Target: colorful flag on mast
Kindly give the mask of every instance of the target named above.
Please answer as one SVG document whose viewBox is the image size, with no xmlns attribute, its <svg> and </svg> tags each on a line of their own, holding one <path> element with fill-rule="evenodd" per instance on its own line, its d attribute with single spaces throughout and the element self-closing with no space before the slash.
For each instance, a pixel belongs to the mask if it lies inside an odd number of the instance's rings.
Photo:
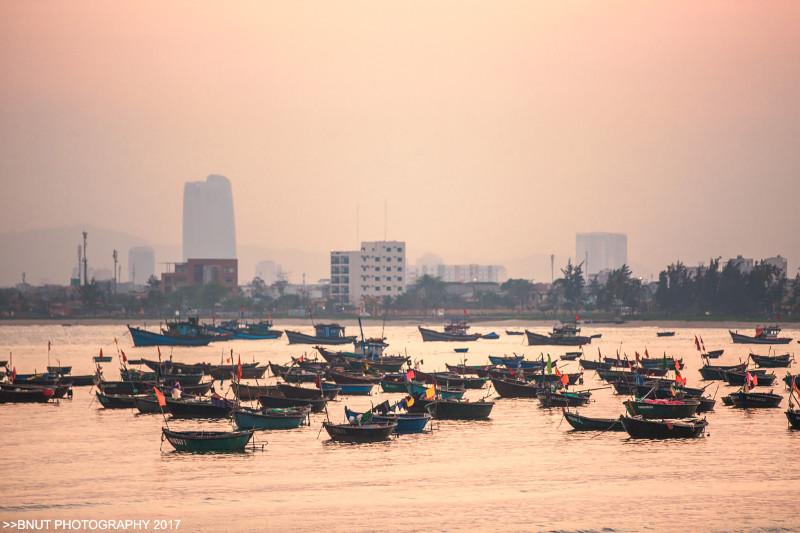
<svg viewBox="0 0 800 533">
<path fill-rule="evenodd" d="M 162 407 L 166 407 L 167 403 L 164 394 L 158 389 L 159 388 L 155 386 L 153 387 L 159 406 Z"/>
</svg>

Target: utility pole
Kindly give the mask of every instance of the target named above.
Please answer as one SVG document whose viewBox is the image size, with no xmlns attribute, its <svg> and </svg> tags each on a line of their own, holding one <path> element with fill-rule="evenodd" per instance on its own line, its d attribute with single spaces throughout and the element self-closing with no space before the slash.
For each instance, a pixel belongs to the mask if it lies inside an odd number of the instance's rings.
<svg viewBox="0 0 800 533">
<path fill-rule="evenodd" d="M 551 285 L 554 281 L 554 254 L 551 254 L 550 256 L 551 268 Z"/>
<path fill-rule="evenodd" d="M 87 239 L 88 233 L 85 231 L 82 232 L 83 238 L 83 281 L 84 285 L 88 285 L 88 271 L 87 248 Z"/>
<path fill-rule="evenodd" d="M 117 267 L 118 261 L 118 253 L 116 249 L 114 249 L 112 253 L 112 255 L 114 266 L 114 291 L 115 295 L 117 293 L 118 275 L 118 271 Z"/>
</svg>

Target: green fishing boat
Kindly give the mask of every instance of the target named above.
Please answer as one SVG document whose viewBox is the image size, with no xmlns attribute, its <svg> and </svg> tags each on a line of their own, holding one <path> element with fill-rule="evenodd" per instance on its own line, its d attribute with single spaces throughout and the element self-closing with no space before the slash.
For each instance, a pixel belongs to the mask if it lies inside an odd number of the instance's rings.
<svg viewBox="0 0 800 533">
<path fill-rule="evenodd" d="M 166 440 L 174 447 L 176 451 L 198 453 L 223 452 L 242 452 L 253 436 L 253 430 L 235 431 L 174 431 L 162 427 L 162 440 Z"/>
</svg>

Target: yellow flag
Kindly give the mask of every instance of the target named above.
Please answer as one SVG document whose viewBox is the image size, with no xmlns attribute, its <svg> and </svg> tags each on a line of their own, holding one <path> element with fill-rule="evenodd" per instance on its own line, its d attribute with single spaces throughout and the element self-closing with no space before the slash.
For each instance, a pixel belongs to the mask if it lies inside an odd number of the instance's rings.
<svg viewBox="0 0 800 533">
<path fill-rule="evenodd" d="M 425 399 L 427 400 L 431 400 L 435 398 L 435 389 L 434 387 L 430 387 L 426 389 L 425 395 Z"/>
</svg>

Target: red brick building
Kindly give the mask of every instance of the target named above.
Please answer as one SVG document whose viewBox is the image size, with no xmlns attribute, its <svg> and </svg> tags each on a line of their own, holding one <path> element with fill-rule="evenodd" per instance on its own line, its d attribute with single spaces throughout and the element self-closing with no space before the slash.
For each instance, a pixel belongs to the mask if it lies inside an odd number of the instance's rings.
<svg viewBox="0 0 800 533">
<path fill-rule="evenodd" d="M 163 293 L 168 293 L 183 287 L 192 287 L 209 284 L 216 284 L 227 288 L 232 291 L 238 289 L 238 259 L 189 259 L 184 263 L 176 263 L 173 272 L 161 273 L 161 288 Z"/>
</svg>

